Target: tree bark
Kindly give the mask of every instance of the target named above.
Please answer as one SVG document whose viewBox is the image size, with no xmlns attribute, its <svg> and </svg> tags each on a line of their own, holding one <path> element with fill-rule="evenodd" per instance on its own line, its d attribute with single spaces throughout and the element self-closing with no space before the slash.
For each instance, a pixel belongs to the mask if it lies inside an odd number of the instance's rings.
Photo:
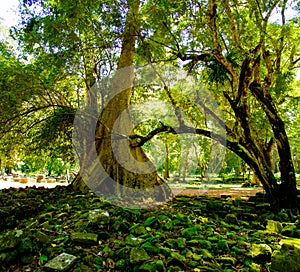
<svg viewBox="0 0 300 272">
<path fill-rule="evenodd" d="M 285 129 L 284 123 L 280 117 L 278 112 L 274 104 L 271 96 L 268 90 L 262 90 L 261 85 L 255 82 L 250 85 L 250 89 L 256 98 L 260 103 L 272 127 L 277 148 L 279 157 L 279 168 L 281 175 L 281 182 L 274 191 L 275 199 L 275 205 L 279 207 L 292 208 L 297 208 L 297 192 L 295 172 L 292 160 L 292 157 L 288 138 Z"/>
<path fill-rule="evenodd" d="M 169 149 L 168 144 L 169 143 L 165 142 L 165 153 L 166 151 L 165 158 L 165 164 L 164 177 L 165 181 L 166 179 L 170 178 L 169 167 Z"/>
<path fill-rule="evenodd" d="M 275 143 L 274 138 L 271 138 L 269 142 L 264 142 L 260 141 L 258 144 L 260 149 L 262 152 L 266 162 L 273 173 L 274 171 L 274 166 L 271 155 L 272 150 Z M 262 185 L 259 179 L 255 173 L 252 178 L 251 183 L 254 185 L 262 186 Z"/>
<path fill-rule="evenodd" d="M 88 158 L 81 167 L 80 174 L 75 180 L 72 187 L 86 192 L 86 187 L 82 182 L 86 182 L 91 189 L 101 195 L 126 199 L 127 202 L 134 198 L 137 202 L 150 198 L 157 201 L 166 201 L 173 197 L 172 192 L 169 187 L 165 182 L 158 174 L 154 165 L 148 158 L 140 146 L 134 147 L 129 145 L 129 137 L 133 131 L 133 127 L 128 109 L 133 88 L 133 64 L 136 38 L 138 29 L 138 22 L 139 0 L 128 0 L 128 10 L 125 28 L 123 36 L 121 52 L 116 73 L 110 84 L 108 102 L 102 112 L 97 125 L 95 136 L 95 145 L 98 156 L 98 161 L 92 161 Z M 99 167 L 104 169 L 99 171 Z"/>
</svg>

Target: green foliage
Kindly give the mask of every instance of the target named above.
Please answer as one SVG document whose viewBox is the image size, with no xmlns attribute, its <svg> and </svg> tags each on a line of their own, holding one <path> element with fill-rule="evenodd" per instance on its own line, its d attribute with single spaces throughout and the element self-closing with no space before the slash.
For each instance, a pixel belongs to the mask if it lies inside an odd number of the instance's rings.
<svg viewBox="0 0 300 272">
<path fill-rule="evenodd" d="M 0 97 L 2 104 L 0 111 L 1 137 L 0 159 L 7 165 L 21 159 L 25 162 L 24 171 L 31 171 L 42 165 L 38 157 L 41 153 L 49 158 L 60 158 L 71 163 L 73 159 L 71 139 L 74 115 L 82 98 L 88 96 L 90 89 L 96 81 L 114 72 L 120 52 L 121 39 L 125 26 L 126 13 L 128 6 L 126 1 L 96 1 L 89 0 L 77 1 L 28 0 L 21 2 L 20 9 L 22 23 L 11 30 L 12 36 L 18 43 L 18 51 L 14 51 L 7 42 L 0 43 Z M 140 2 L 140 11 L 137 18 L 139 25 L 135 61 L 136 65 L 142 66 L 148 63 L 168 63 L 175 67 L 182 66 L 191 74 L 202 80 L 213 95 L 224 115 L 225 123 L 233 135 L 227 134 L 228 139 L 240 143 L 243 136 L 237 117 L 230 104 L 238 96 L 229 65 L 240 75 L 245 57 L 252 58 L 257 44 L 262 45 L 258 52 L 259 68 L 255 72 L 263 86 L 267 86 L 269 69 L 268 56 L 273 70 L 269 89 L 274 102 L 287 126 L 287 130 L 290 138 L 295 166 L 299 169 L 298 112 L 299 103 L 294 70 L 299 60 L 299 17 L 274 22 L 267 17 L 272 13 L 287 10 L 286 3 L 281 1 L 276 5 L 267 1 L 242 3 L 229 1 L 229 11 L 224 2 L 217 1 L 215 9 L 216 15 L 214 19 L 217 31 L 217 37 L 214 41 L 212 30 L 207 19 L 208 11 L 208 3 L 201 1 L 149 1 Z M 152 141 L 145 144 L 144 149 L 155 162 L 161 174 L 167 167 L 172 174 L 193 173 L 203 176 L 209 160 L 212 144 L 211 140 L 199 137 L 189 146 L 189 138 L 184 142 L 176 135 L 169 135 L 165 133 L 155 136 Z M 160 116 L 165 115 L 163 122 L 171 126 L 177 125 L 173 108 L 157 74 L 150 83 L 143 79 L 150 75 L 146 73 L 136 85 L 131 101 L 133 104 L 159 100 L 165 102 L 159 107 L 145 109 L 142 115 L 152 117 L 136 124 L 135 133 L 145 135 L 160 125 Z M 188 124 L 196 128 L 211 129 L 207 124 L 207 114 L 204 109 L 195 104 L 189 95 L 197 92 L 184 82 L 178 82 L 169 89 L 176 105 L 184 115 Z M 249 111 L 249 126 L 254 143 L 260 147 L 275 135 L 260 102 L 248 91 L 247 104 Z M 239 173 L 241 166 L 241 160 L 228 153 L 222 170 L 225 174 L 233 168 Z M 133 120 L 141 113 L 133 109 L 132 114 Z M 274 161 L 278 161 L 278 154 L 273 152 Z M 214 111 L 213 105 L 208 103 L 207 107 Z M 29 153 L 38 154 L 34 159 Z M 99 93 L 100 100 L 106 98 Z M 182 88 L 188 96 L 182 95 Z M 27 163 L 30 157 L 32 164 Z M 216 42 L 221 46 L 216 48 Z M 215 54 L 219 50 L 220 56 Z"/>
</svg>

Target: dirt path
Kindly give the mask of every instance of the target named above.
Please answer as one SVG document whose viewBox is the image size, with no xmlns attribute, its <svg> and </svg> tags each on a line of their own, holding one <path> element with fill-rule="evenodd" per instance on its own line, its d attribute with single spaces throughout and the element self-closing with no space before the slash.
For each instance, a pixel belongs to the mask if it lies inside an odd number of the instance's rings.
<svg viewBox="0 0 300 272">
<path fill-rule="evenodd" d="M 261 188 L 249 188 L 251 189 L 243 188 L 222 189 L 181 189 L 173 188 L 172 190 L 175 195 L 180 195 L 201 196 L 205 196 L 220 197 L 221 195 L 236 196 L 254 196 L 257 192 L 261 192 L 264 190 Z"/>
</svg>

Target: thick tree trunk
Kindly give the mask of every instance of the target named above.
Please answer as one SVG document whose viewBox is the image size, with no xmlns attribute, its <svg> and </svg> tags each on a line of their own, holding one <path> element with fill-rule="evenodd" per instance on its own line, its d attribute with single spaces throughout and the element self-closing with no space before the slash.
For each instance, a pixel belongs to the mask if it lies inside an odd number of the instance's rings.
<svg viewBox="0 0 300 272">
<path fill-rule="evenodd" d="M 274 104 L 271 96 L 268 90 L 265 89 L 263 90 L 260 84 L 255 82 L 250 85 L 250 89 L 257 99 L 261 104 L 263 109 L 267 116 L 272 128 L 274 134 L 274 138 L 276 143 L 279 157 L 279 168 L 281 175 L 281 184 L 277 186 L 273 193 L 275 196 L 275 203 L 278 207 L 291 208 L 297 208 L 297 194 L 296 179 L 289 142 L 285 129 L 284 123 L 280 117 L 278 112 Z"/>
<path fill-rule="evenodd" d="M 264 158 L 271 171 L 274 172 L 274 166 L 271 155 L 272 149 L 275 143 L 274 138 L 270 138 L 272 139 L 268 142 L 260 142 L 259 145 L 260 149 L 262 152 Z M 251 183 L 254 185 L 262 186 L 262 184 L 256 174 L 254 174 L 252 178 Z"/>
<path fill-rule="evenodd" d="M 159 201 L 165 201 L 173 197 L 172 192 L 163 179 L 159 177 L 155 167 L 152 162 L 148 159 L 141 147 L 131 147 L 129 141 L 129 135 L 133 133 L 133 128 L 128 110 L 133 86 L 133 62 L 136 37 L 138 29 L 138 23 L 137 19 L 139 7 L 139 1 L 135 0 L 129 0 L 128 3 L 129 8 L 127 16 L 127 20 L 122 42 L 122 48 L 117 70 L 109 89 L 109 97 L 108 102 L 102 112 L 96 130 L 96 150 L 98 154 L 98 161 L 90 161 L 88 157 L 80 172 L 81 173 L 73 183 L 74 188 L 86 191 L 83 181 L 87 183 L 91 189 L 99 194 L 107 196 L 126 198 L 126 202 L 132 199 L 139 201 L 150 198 Z M 99 167 L 103 168 L 99 172 Z"/>
<path fill-rule="evenodd" d="M 270 53 L 265 51 L 268 46 L 266 46 L 267 30 L 269 17 L 267 16 L 260 22 L 261 26 L 260 41 L 256 47 L 249 51 L 250 55 L 245 52 L 248 56 L 244 60 L 240 71 L 234 67 L 234 63 L 227 59 L 223 54 L 224 49 L 219 42 L 223 34 L 219 31 L 217 23 L 218 15 L 218 6 L 216 0 L 208 0 L 207 24 L 211 31 L 213 43 L 213 49 L 212 54 L 219 63 L 225 67 L 227 74 L 230 78 L 231 92 L 224 92 L 224 95 L 230 104 L 233 110 L 241 128 L 242 135 L 240 140 L 240 144 L 247 152 L 240 151 L 234 143 L 230 143 L 231 147 L 248 160 L 249 165 L 262 183 L 273 208 L 297 208 L 297 193 L 295 175 L 288 138 L 285 131 L 284 124 L 279 115 L 270 94 L 270 88 L 275 70 L 280 71 L 280 65 L 283 51 L 282 46 L 284 42 L 284 34 L 280 40 L 281 43 L 280 50 L 276 49 L 277 53 L 277 57 L 271 62 Z M 262 153 L 258 148 L 251 133 L 251 128 L 248 113 L 249 89 L 261 105 L 268 118 L 268 120 L 272 128 L 280 160 L 281 184 L 277 184 L 276 180 Z M 226 4 L 226 12 L 229 18 L 230 25 L 232 32 L 232 37 L 240 50 L 244 51 L 239 45 L 239 37 L 234 20 L 232 19 L 230 7 Z M 261 72 L 261 65 L 266 68 L 267 74 Z M 276 5 L 273 5 L 269 12 L 271 14 Z M 284 13 L 282 13 L 283 19 L 283 27 L 285 24 Z M 261 61 L 261 53 L 263 53 L 264 62 Z"/>
<path fill-rule="evenodd" d="M 233 110 L 241 128 L 242 144 L 249 154 L 253 162 L 250 166 L 262 184 L 266 192 L 268 200 L 274 209 L 285 208 L 297 208 L 297 193 L 295 173 L 291 157 L 291 153 L 288 139 L 285 131 L 284 124 L 278 113 L 268 90 L 261 87 L 261 85 L 253 80 L 254 73 L 259 65 L 259 57 L 254 60 L 246 58 L 242 64 L 237 94 L 236 98 L 232 100 L 227 96 Z M 281 184 L 278 184 L 271 169 L 269 160 L 265 155 L 265 150 L 261 150 L 255 141 L 252 135 L 252 130 L 249 123 L 248 102 L 248 92 L 249 88 L 254 95 L 262 107 L 267 116 L 273 131 L 274 139 L 276 143 L 280 160 Z M 255 49 L 259 50 L 259 46 Z"/>
</svg>

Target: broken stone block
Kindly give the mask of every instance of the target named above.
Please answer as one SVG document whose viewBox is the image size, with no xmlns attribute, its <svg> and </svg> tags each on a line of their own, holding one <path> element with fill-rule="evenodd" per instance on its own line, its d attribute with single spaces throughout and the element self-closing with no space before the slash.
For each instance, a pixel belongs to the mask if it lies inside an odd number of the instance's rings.
<svg viewBox="0 0 300 272">
<path fill-rule="evenodd" d="M 16 248 L 20 242 L 23 234 L 23 231 L 21 230 L 18 230 L 7 233 L 6 235 L 1 235 L 0 238 L 0 252 L 6 251 L 9 250 Z"/>
<path fill-rule="evenodd" d="M 87 244 L 97 244 L 98 239 L 98 235 L 93 233 L 83 233 L 73 232 L 75 233 L 71 233 L 71 240 L 74 242 L 82 243 Z"/>
<path fill-rule="evenodd" d="M 47 179 L 47 183 L 56 183 L 56 179 L 52 178 L 48 178 L 50 179 Z"/>
<path fill-rule="evenodd" d="M 150 257 L 147 253 L 144 248 L 141 248 L 135 247 L 131 249 L 130 254 L 130 261 L 132 264 L 136 264 L 144 261 L 148 261 L 150 258 Z"/>
<path fill-rule="evenodd" d="M 272 256 L 271 263 L 271 270 L 269 271 L 279 272 L 283 271 L 296 272 L 300 271 L 300 239 L 292 238 L 288 238 L 290 239 L 282 239 L 281 241 L 283 244 L 281 249 L 280 250 L 276 250 Z"/>
<path fill-rule="evenodd" d="M 37 181 L 38 183 L 46 181 L 45 180 L 45 175 L 44 175 L 41 174 L 37 176 Z"/>
<path fill-rule="evenodd" d="M 265 262 L 265 261 L 269 262 L 271 259 L 272 251 L 271 247 L 266 244 L 252 244 L 250 250 L 250 256 L 255 260 Z"/>
<path fill-rule="evenodd" d="M 271 220 L 267 220 L 266 230 L 267 230 L 273 233 L 281 233 L 281 232 L 283 228 L 281 223 L 277 221 Z"/>
<path fill-rule="evenodd" d="M 50 270 L 57 271 L 65 271 L 69 269 L 73 264 L 76 259 L 76 257 L 72 255 L 65 253 L 63 253 L 58 256 L 54 258 L 47 263 L 45 264 L 45 268 L 52 269 Z"/>
<path fill-rule="evenodd" d="M 99 210 L 101 209 L 97 209 L 89 211 L 88 219 L 91 224 L 100 224 L 105 225 L 109 220 L 109 213 L 107 211 Z"/>
</svg>

